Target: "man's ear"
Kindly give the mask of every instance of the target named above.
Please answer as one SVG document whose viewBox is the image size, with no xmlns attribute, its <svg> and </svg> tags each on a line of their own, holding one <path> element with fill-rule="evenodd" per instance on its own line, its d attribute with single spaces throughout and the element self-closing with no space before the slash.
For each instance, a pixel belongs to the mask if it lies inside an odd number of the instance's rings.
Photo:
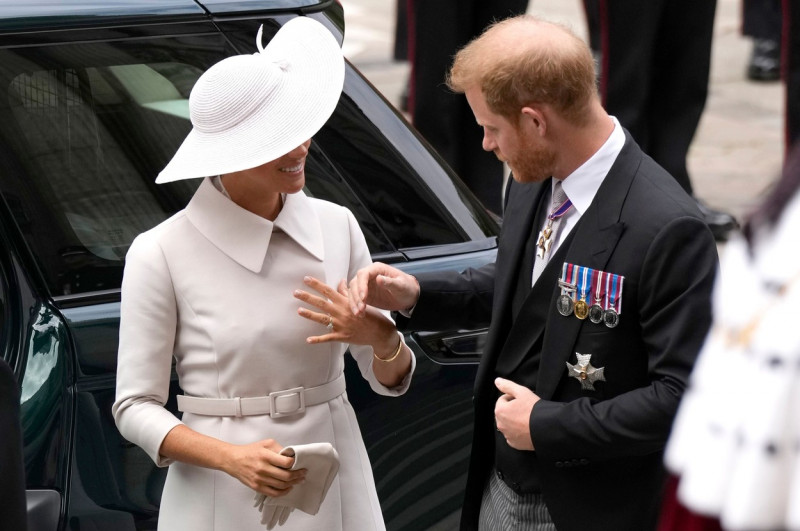
<svg viewBox="0 0 800 531">
<path fill-rule="evenodd" d="M 529 132 L 535 133 L 540 136 L 544 136 L 547 130 L 547 121 L 545 115 L 538 106 L 526 106 L 521 109 L 521 115 L 520 119 L 521 127 L 528 128 Z"/>
</svg>

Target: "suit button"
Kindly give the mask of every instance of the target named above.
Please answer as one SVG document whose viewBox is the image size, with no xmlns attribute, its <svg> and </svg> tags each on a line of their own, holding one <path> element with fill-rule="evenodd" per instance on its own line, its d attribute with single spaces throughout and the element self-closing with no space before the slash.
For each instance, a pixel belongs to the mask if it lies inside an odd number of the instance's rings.
<svg viewBox="0 0 800 531">
<path fill-rule="evenodd" d="M 564 465 L 565 464 L 561 461 L 558 461 L 554 463 L 557 468 L 562 468 Z"/>
<path fill-rule="evenodd" d="M 589 464 L 589 460 L 585 458 L 583 458 L 580 460 L 580 464 L 583 465 L 587 465 Z"/>
<path fill-rule="evenodd" d="M 497 477 L 501 480 L 505 479 L 502 472 L 498 470 L 497 473 Z"/>
<path fill-rule="evenodd" d="M 563 462 L 564 466 L 568 468 L 573 466 L 573 465 L 572 461 L 568 460 Z"/>
<path fill-rule="evenodd" d="M 514 482 L 513 482 L 511 486 L 513 490 L 518 491 L 520 490 L 520 487 L 518 483 Z"/>
<path fill-rule="evenodd" d="M 574 459 L 573 458 L 572 463 L 575 466 L 579 466 L 581 464 L 579 459 Z"/>
</svg>

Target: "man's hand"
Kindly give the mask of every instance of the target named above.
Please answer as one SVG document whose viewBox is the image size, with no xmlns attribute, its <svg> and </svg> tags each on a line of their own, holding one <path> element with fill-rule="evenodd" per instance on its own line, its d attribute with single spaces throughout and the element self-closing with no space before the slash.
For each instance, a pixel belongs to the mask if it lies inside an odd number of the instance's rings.
<svg viewBox="0 0 800 531">
<path fill-rule="evenodd" d="M 495 378 L 495 386 L 504 394 L 497 399 L 495 410 L 495 415 L 497 428 L 504 436 L 510 447 L 519 450 L 534 450 L 534 446 L 531 438 L 529 421 L 532 409 L 535 404 L 541 399 L 528 388 L 502 378 Z"/>
<path fill-rule="evenodd" d="M 358 271 L 355 277 L 350 281 L 349 292 L 351 310 L 355 316 L 364 316 L 366 309 L 366 305 L 370 305 L 384 310 L 397 311 L 407 310 L 415 305 L 419 297 L 420 289 L 416 278 L 388 265 L 377 262 Z"/>
</svg>

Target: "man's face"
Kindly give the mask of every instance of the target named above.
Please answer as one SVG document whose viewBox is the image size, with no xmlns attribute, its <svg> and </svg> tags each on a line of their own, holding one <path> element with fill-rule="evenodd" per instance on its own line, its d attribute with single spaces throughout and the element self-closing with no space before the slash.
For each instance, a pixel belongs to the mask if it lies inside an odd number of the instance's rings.
<svg viewBox="0 0 800 531">
<path fill-rule="evenodd" d="M 556 160 L 556 153 L 554 149 L 549 147 L 530 127 L 527 123 L 516 124 L 504 117 L 491 111 L 488 107 L 480 88 L 469 88 L 465 93 L 469 104 L 475 116 L 477 123 L 483 128 L 484 134 L 482 145 L 484 150 L 493 152 L 499 160 L 506 162 L 510 168 L 515 179 L 520 182 L 541 182 L 552 175 Z"/>
</svg>

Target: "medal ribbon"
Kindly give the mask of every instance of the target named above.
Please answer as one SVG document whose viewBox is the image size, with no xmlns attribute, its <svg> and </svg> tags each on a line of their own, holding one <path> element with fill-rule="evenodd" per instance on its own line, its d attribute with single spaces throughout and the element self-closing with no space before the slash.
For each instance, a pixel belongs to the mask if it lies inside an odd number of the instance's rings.
<svg viewBox="0 0 800 531">
<path fill-rule="evenodd" d="M 583 273 L 581 282 L 579 287 L 580 291 L 580 299 L 586 303 L 587 295 L 590 291 L 590 287 L 587 281 L 590 281 L 593 270 L 585 266 L 581 268 Z"/>
<path fill-rule="evenodd" d="M 601 290 L 602 287 L 603 271 L 595 270 L 592 276 L 592 286 L 595 292 L 595 304 L 599 304 L 602 299 Z"/>
<path fill-rule="evenodd" d="M 561 205 L 553 209 L 549 215 L 548 213 L 547 220 L 553 221 L 561 217 L 567 213 L 573 205 L 570 199 L 566 199 Z"/>
<path fill-rule="evenodd" d="M 605 309 L 614 309 L 618 315 L 621 315 L 621 302 L 622 288 L 624 280 L 624 276 L 608 274 L 606 285 L 607 295 L 606 300 Z"/>
<path fill-rule="evenodd" d="M 575 285 L 576 281 L 577 271 L 576 273 L 577 266 L 564 262 L 565 274 L 565 282 L 568 284 Z"/>
</svg>

